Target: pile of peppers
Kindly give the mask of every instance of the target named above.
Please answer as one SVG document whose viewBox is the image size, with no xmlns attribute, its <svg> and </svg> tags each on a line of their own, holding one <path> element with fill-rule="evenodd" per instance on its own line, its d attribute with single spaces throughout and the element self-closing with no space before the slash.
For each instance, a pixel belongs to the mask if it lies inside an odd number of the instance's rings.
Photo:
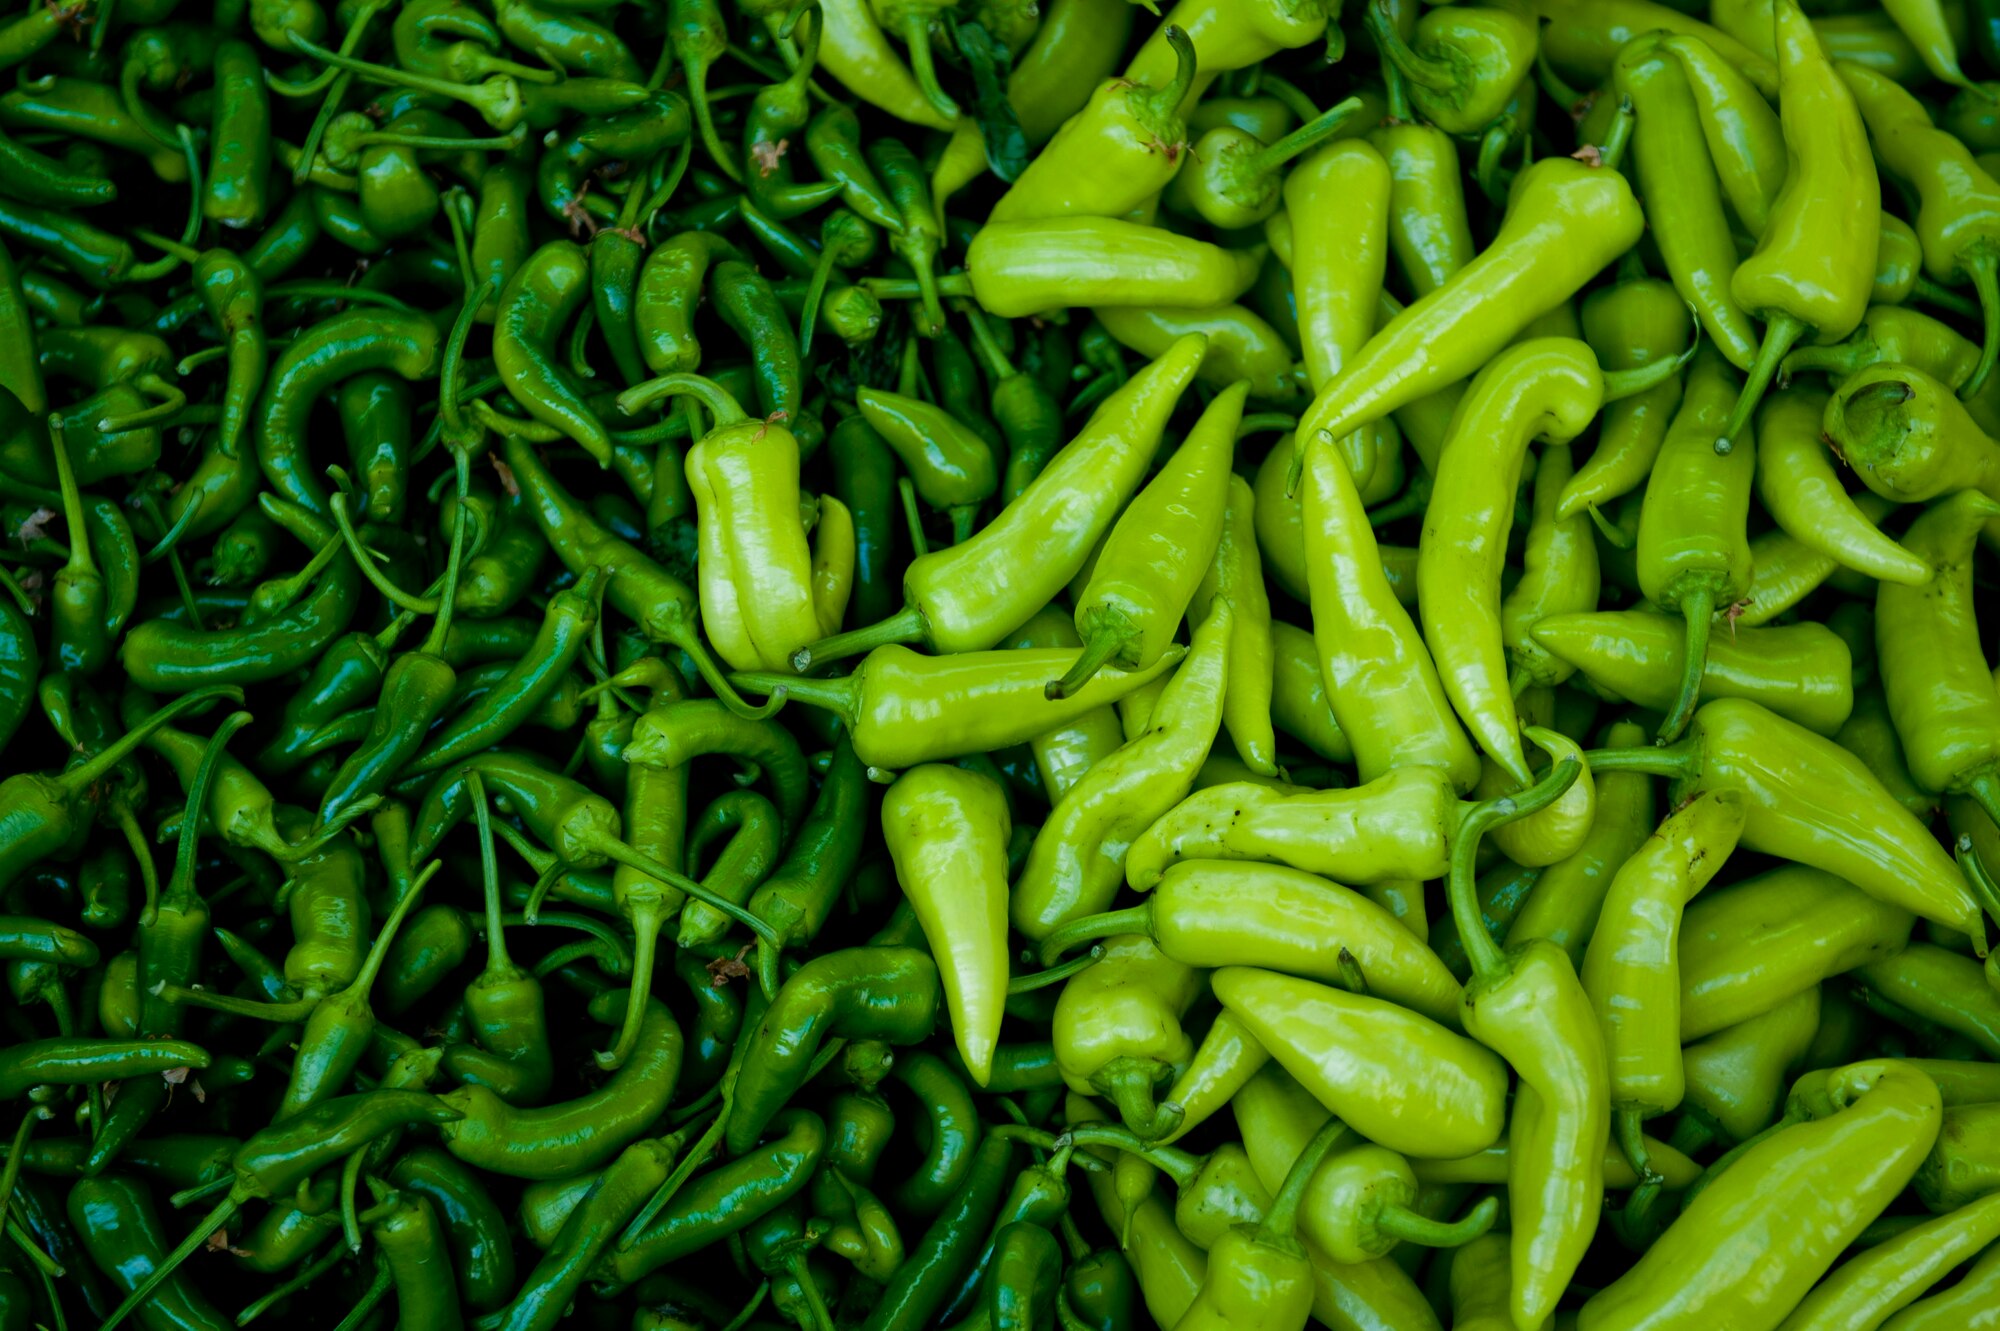
<svg viewBox="0 0 2000 1331">
<path fill-rule="evenodd" d="M 0 1329 L 667 1331 L 1922 1331 L 2000 1323 L 2000 689 L 1989 653 L 2000 573 L 2000 0 L 1177 0 L 1162 13 L 1128 0 L 36 0 L 0 29 Z"/>
</svg>

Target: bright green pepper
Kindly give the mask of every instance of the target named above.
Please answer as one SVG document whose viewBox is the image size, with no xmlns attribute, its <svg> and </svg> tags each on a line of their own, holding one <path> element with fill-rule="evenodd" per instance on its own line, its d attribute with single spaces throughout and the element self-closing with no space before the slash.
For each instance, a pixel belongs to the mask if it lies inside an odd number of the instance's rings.
<svg viewBox="0 0 2000 1331">
<path fill-rule="evenodd" d="M 1748 429 L 1751 415 L 1785 355 L 1809 331 L 1821 345 L 1842 340 L 1861 322 L 1871 290 L 1880 228 L 1880 187 L 1861 114 L 1795 0 L 1777 0 L 1774 9 L 1780 71 L 1780 111 L 1790 167 L 1755 252 L 1739 266 L 1731 280 L 1731 294 L 1738 306 L 1767 321 L 1763 341 L 1732 411 L 1717 433 L 1718 441 L 1732 441 Z"/>
</svg>

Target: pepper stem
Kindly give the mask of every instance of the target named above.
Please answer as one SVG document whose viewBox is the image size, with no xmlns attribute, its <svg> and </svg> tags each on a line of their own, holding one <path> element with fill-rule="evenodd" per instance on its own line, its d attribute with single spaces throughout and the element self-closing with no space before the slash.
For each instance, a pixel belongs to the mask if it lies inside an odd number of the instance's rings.
<svg viewBox="0 0 2000 1331">
<path fill-rule="evenodd" d="M 589 848 L 617 862 L 679 890 L 692 899 L 703 902 L 748 929 L 760 940 L 768 940 L 774 947 L 782 944 L 769 924 L 753 915 L 741 906 L 616 838 L 600 835 L 589 839 Z M 776 997 L 773 991 L 766 997 Z"/>
<path fill-rule="evenodd" d="M 96 577 L 98 573 L 90 547 L 80 489 L 69 454 L 60 417 L 52 413 L 47 420 L 47 433 L 51 442 L 65 522 L 68 532 L 69 556 L 65 571 L 72 576 Z"/>
<path fill-rule="evenodd" d="M 1407 79 L 1392 62 L 1382 66 L 1381 71 L 1385 85 L 1387 121 L 1391 123 L 1412 123 L 1415 117 L 1409 100 Z"/>
<path fill-rule="evenodd" d="M 935 109 L 947 120 L 956 120 L 961 114 L 959 106 L 942 88 L 936 72 L 930 35 L 931 15 L 920 6 L 912 5 L 905 15 L 899 29 L 909 53 L 910 71 L 919 90 Z"/>
<path fill-rule="evenodd" d="M 667 397 L 678 396 L 692 397 L 706 407 L 714 419 L 714 429 L 719 429 L 748 420 L 747 414 L 731 393 L 711 379 L 693 373 L 672 373 L 644 382 L 619 394 L 617 401 L 620 410 L 627 416 L 634 416 L 647 407 Z"/>
<path fill-rule="evenodd" d="M 429 882 L 443 867 L 442 861 L 433 859 L 421 870 L 398 899 L 382 925 L 354 980 L 349 987 L 349 992 L 366 1000 L 402 924 Z"/>
<path fill-rule="evenodd" d="M 770 691 L 766 703 L 760 707 L 750 705 L 737 690 L 735 680 L 751 678 L 749 675 L 730 675 L 723 671 L 706 644 L 692 626 L 683 624 L 665 641 L 685 652 L 704 681 L 727 708 L 739 716 L 752 720 L 760 720 L 776 714 L 796 687 L 796 683 L 783 676 L 772 676 L 776 682 L 765 686 Z"/>
<path fill-rule="evenodd" d="M 1808 330 L 1804 322 L 1784 311 L 1773 311 L 1768 318 L 1763 339 L 1756 359 L 1740 392 L 1738 400 L 1715 443 L 1715 452 L 1726 455 L 1733 447 L 1733 441 L 1748 425 L 1755 410 L 1776 372 L 1794 346 Z"/>
<path fill-rule="evenodd" d="M 1245 175 L 1252 179 L 1260 179 L 1335 134 L 1363 105 L 1361 98 L 1353 95 L 1250 156 L 1244 164 Z"/>
<path fill-rule="evenodd" d="M 796 651 L 791 658 L 792 668 L 802 674 L 812 668 L 871 651 L 879 646 L 923 642 L 927 632 L 923 615 L 916 606 L 908 606 L 878 623 L 827 637 Z M 820 701 L 805 693 L 785 677 L 772 675 L 773 680 L 783 680 L 794 696 L 817 705 L 839 708 L 838 704 Z M 750 676 L 735 676 L 744 680 Z"/>
<path fill-rule="evenodd" d="M 1432 91 L 1449 94 L 1460 91 L 1461 80 L 1448 62 L 1419 54 L 1405 40 L 1379 0 L 1369 5 L 1364 18 L 1365 25 L 1383 56 L 1410 82 Z"/>
<path fill-rule="evenodd" d="M 1692 360 L 1701 343 L 1702 326 L 1698 318 L 1691 320 L 1692 332 L 1689 344 L 1677 357 L 1657 359 L 1643 366 L 1622 370 L 1602 371 L 1604 388 L 1603 402 L 1607 404 L 1649 391 L 1672 378 Z"/>
<path fill-rule="evenodd" d="M 1150 1143 L 1170 1135 L 1179 1125 L 1185 1114 L 1176 1106 L 1155 1103 L 1154 1088 L 1171 1077 L 1172 1067 L 1150 1058 L 1122 1056 L 1110 1061 L 1089 1079 L 1092 1086 L 1106 1096 L 1117 1109 L 1126 1128 L 1142 1141 Z"/>
<path fill-rule="evenodd" d="M 1660 1183 L 1664 1178 L 1652 1167 L 1643 1129 L 1644 1115 L 1640 1106 L 1627 1102 L 1619 1102 L 1613 1105 L 1612 1132 L 1621 1152 L 1644 1183 Z"/>
<path fill-rule="evenodd" d="M 490 974 L 512 974 L 515 970 L 505 940 L 502 907 L 491 815 L 483 779 L 476 768 L 468 767 L 463 774 L 476 827 L 479 845 L 488 952 L 486 971 Z"/>
<path fill-rule="evenodd" d="M 487 117 L 488 104 L 495 102 L 492 96 L 464 85 L 361 60 L 322 47 L 293 32 L 290 36 L 293 47 L 301 53 L 325 64 L 363 76 L 375 82 L 427 92 L 474 107 Z M 520 103 L 519 89 L 509 75 L 497 75 L 493 81 L 503 80 L 514 88 L 512 102 Z M 482 82 L 477 89 L 485 89 L 489 84 Z M 500 101 L 506 101 L 503 86 Z M 493 125 L 503 129 L 511 126 Z"/>
<path fill-rule="evenodd" d="M 1987 245 L 1981 244 L 1973 253 L 1964 257 L 1962 264 L 1978 296 L 1983 326 L 1981 353 L 1973 373 L 1959 391 L 1960 398 L 1969 398 L 1978 394 L 1986 382 L 2000 353 L 2000 270 L 2000 260 Z"/>
<path fill-rule="evenodd" d="M 1329 1155 L 1351 1135 L 1352 1130 L 1338 1118 L 1329 1118 L 1290 1165 L 1282 1185 L 1263 1219 L 1260 1229 L 1267 1236 L 1288 1239 L 1293 1233 L 1298 1209 L 1305 1197 L 1312 1179 Z"/>
<path fill-rule="evenodd" d="M 1199 71 L 1197 51 L 1189 34 L 1177 24 L 1168 24 L 1162 35 L 1175 55 L 1175 68 L 1167 83 L 1159 89 L 1141 88 L 1127 94 L 1131 100 L 1142 103 L 1144 112 L 1161 119 L 1179 119 L 1179 108 L 1192 90 Z"/>
<path fill-rule="evenodd" d="M 1782 362 L 1778 377 L 1781 383 L 1801 372 L 1823 372 L 1837 379 L 1846 377 L 1880 358 L 1873 343 L 1851 339 L 1845 342 L 1823 347 L 1813 346 L 1800 347 L 1789 353 Z"/>
<path fill-rule="evenodd" d="M 1072 1126 L 1066 1133 L 1048 1142 L 1043 1149 L 1061 1151 L 1066 1141 L 1071 1147 L 1109 1147 L 1138 1157 L 1167 1175 L 1179 1187 L 1188 1187 L 1200 1173 L 1204 1160 L 1183 1149 L 1144 1140 L 1127 1128 L 1106 1122 L 1089 1122 Z M 995 1131 L 1012 1133 L 1019 1130 L 1002 1128 Z"/>
<path fill-rule="evenodd" d="M 173 1005 L 200 1008 L 246 1019 L 265 1021 L 283 1025 L 302 1021 L 311 1016 L 321 999 L 319 994 L 285 1002 L 271 1002 L 245 998 L 163 982 L 151 986 L 151 995 Z"/>
<path fill-rule="evenodd" d="M 1599 167 L 1618 171 L 1634 130 L 1635 120 L 1633 105 L 1629 97 L 1623 97 L 1620 102 L 1607 134 L 1606 142 L 1599 146 Z"/>
<path fill-rule="evenodd" d="M 1039 961 L 1044 968 L 1051 967 L 1064 952 L 1086 941 L 1126 934 L 1153 935 L 1152 901 L 1150 897 L 1139 905 L 1123 909 L 1084 916 L 1059 927 L 1043 939 L 1039 947 Z"/>
<path fill-rule="evenodd" d="M 1506 962 L 1502 950 L 1487 929 L 1477 895 L 1475 865 L 1480 840 L 1487 830 L 1530 816 L 1560 799 L 1582 772 L 1584 763 L 1571 755 L 1558 759 L 1539 782 L 1518 793 L 1481 801 L 1463 809 L 1451 849 L 1448 874 L 1448 900 L 1468 959 L 1479 976 L 1492 976 L 1504 971 Z"/>
<path fill-rule="evenodd" d="M 1059 965 L 1048 967 L 1041 971 L 1011 978 L 1005 992 L 1010 996 L 1032 992 L 1065 981 L 1096 963 L 1102 956 L 1102 948 L 1093 948 L 1091 952 Z"/>
<path fill-rule="evenodd" d="M 1082 687 L 1106 664 L 1110 662 L 1134 635 L 1129 630 L 1114 624 L 1100 623 L 1090 634 L 1078 656 L 1069 669 L 1060 679 L 1050 681 L 1045 687 L 1045 697 L 1050 700 L 1059 700 L 1068 697 Z"/>
<path fill-rule="evenodd" d="M 1375 1219 L 1375 1226 L 1380 1232 L 1397 1240 L 1435 1248 L 1457 1248 L 1489 1232 L 1497 1221 L 1500 1203 L 1497 1197 L 1487 1196 L 1455 1222 L 1436 1221 L 1401 1206 L 1385 1208 Z"/>
<path fill-rule="evenodd" d="M 1980 311 L 1977 303 L 1925 276 L 1919 275 L 1912 286 L 1911 301 L 1925 304 L 1969 318 L 1978 315 Z"/>
<path fill-rule="evenodd" d="M 1681 595 L 1679 608 L 1686 624 L 1683 671 L 1676 700 L 1656 736 L 1656 741 L 1664 746 L 1680 738 L 1699 703 L 1717 592 L 1712 583 L 1705 583 Z"/>
<path fill-rule="evenodd" d="M 629 1059 L 637 1043 L 648 998 L 657 950 L 658 935 L 662 924 L 663 904 L 655 895 L 654 899 L 642 901 L 632 908 L 629 918 L 634 934 L 633 966 L 623 1023 L 612 1048 L 593 1055 L 598 1067 L 606 1071 L 616 1070 Z"/>
<path fill-rule="evenodd" d="M 185 714 L 222 699 L 237 703 L 242 701 L 242 690 L 232 685 L 217 685 L 191 692 L 162 706 L 87 761 L 69 769 L 52 779 L 64 788 L 66 796 L 73 798 L 105 778 L 156 731 Z M 190 806 L 198 810 L 201 805 Z"/>
<path fill-rule="evenodd" d="M 149 1299 L 154 1291 L 194 1252 L 198 1250 L 241 1208 L 242 1200 L 232 1188 L 230 1195 L 216 1205 L 183 1241 L 145 1276 L 101 1324 L 99 1331 L 110 1331 Z"/>
<path fill-rule="evenodd" d="M 809 356 L 817 321 L 818 312 L 826 287 L 835 268 L 836 249 L 823 238 L 822 249 L 815 263 L 802 304 L 800 320 L 799 342 L 801 358 Z"/>
<path fill-rule="evenodd" d="M 1960 836 L 1954 851 L 1955 858 L 1976 899 L 1991 918 L 2000 919 L 2000 889 L 1978 854 L 1970 836 Z M 1984 937 L 1975 939 L 1976 951 L 1985 952 Z"/>
</svg>

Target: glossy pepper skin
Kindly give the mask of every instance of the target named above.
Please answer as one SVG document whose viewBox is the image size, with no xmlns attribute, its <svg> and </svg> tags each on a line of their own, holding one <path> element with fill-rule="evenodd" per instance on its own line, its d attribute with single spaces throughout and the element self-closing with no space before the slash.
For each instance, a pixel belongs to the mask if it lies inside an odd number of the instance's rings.
<svg viewBox="0 0 2000 1331">
<path fill-rule="evenodd" d="M 1941 1110 L 1936 1086 L 1909 1066 L 1884 1059 L 1808 1075 L 1795 1085 L 1787 1104 L 1789 1126 L 1757 1143 L 1700 1193 L 1630 1271 L 1589 1300 L 1579 1318 L 1579 1327 L 1593 1331 L 1661 1324 L 1662 1320 L 1715 1318 L 1748 1328 L 1774 1328 L 1789 1314 L 1857 1233 L 1902 1189 L 1937 1135 Z M 1758 1278 L 1746 1280 L 1731 1251 L 1749 1235 L 1767 1236 Z M 1814 1199 L 1806 1212 L 1794 1212 L 1786 1203 Z"/>
<path fill-rule="evenodd" d="M 941 998 L 937 966 L 927 954 L 909 947 L 853 948 L 816 957 L 787 980 L 756 1030 L 739 1070 L 734 1104 L 728 1123 L 727 1139 L 732 1155 L 745 1153 L 804 1078 L 814 1054 L 826 1038 L 881 1039 L 893 1044 L 913 1043 L 926 1037 L 934 1024 Z"/>
<path fill-rule="evenodd" d="M 1904 538 L 1937 572 L 1930 584 L 1919 589 L 1883 584 L 1877 598 L 1876 645 L 1884 692 L 1912 775 L 1928 790 L 1969 795 L 1984 808 L 2000 808 L 1993 764 L 2000 753 L 1989 754 L 1987 747 L 2000 732 L 2000 699 L 1994 699 L 1991 676 L 1979 645 L 1972 601 L 1971 568 L 1975 542 L 1986 525 L 2000 512 L 2000 504 L 1970 489 L 1936 502 L 1909 527 Z"/>
<path fill-rule="evenodd" d="M 1371 1139 L 1406 1154 L 1458 1156 L 1481 1150 L 1499 1138 L 1504 1128 L 1505 1066 L 1491 1052 L 1421 1015 L 1385 1001 L 1263 971 L 1228 966 L 1210 977 L 1217 995 L 1279 1063 L 1331 1110 Z"/>
<path fill-rule="evenodd" d="M 1074 215 L 1119 217 L 1148 202 L 1173 180 L 1187 146 L 1182 107 L 1196 78 L 1195 48 L 1185 32 L 1171 26 L 1163 31 L 1176 59 L 1169 79 L 1159 84 L 1112 78 L 1099 85 L 1079 113 L 1065 121 L 988 214 L 989 223 Z"/>
<path fill-rule="evenodd" d="M 1971 931 L 1979 917 L 1965 884 L 1933 838 L 1903 810 L 1860 761 L 1838 746 L 1748 701 L 1723 698 L 1699 708 L 1687 740 L 1648 755 L 1600 750 L 1587 755 L 1594 769 L 1650 771 L 1675 777 L 1674 795 L 1681 799 L 1697 790 L 1735 788 L 1747 798 L 1743 846 L 1839 873 L 1864 890 L 1955 929 Z"/>
<path fill-rule="evenodd" d="M 1742 628 L 1711 638 L 1699 685 L 1702 701 L 1730 697 L 1750 700 L 1821 735 L 1834 735 L 1846 723 L 1855 706 L 1850 651 L 1840 637 L 1819 623 Z M 1534 639 L 1556 658 L 1570 664 L 1599 688 L 1648 709 L 1663 712 L 1672 705 L 1685 670 L 1685 631 L 1672 617 L 1635 610 L 1549 616 L 1532 629 Z"/>
<path fill-rule="evenodd" d="M 1223 603 L 1196 629 L 1192 648 L 1160 694 L 1142 734 L 1094 764 L 1060 800 L 1040 830 L 1012 890 L 1010 915 L 1015 927 L 1031 941 L 1042 941 L 1055 929 L 1109 905 L 1123 876 L 1120 863 L 1149 820 L 1161 815 L 1190 788 L 1219 731 L 1227 691 L 1232 611 Z"/>
<path fill-rule="evenodd" d="M 1500 582 L 1512 502 L 1531 441 L 1541 436 L 1560 446 L 1575 438 L 1598 414 L 1604 386 L 1594 355 L 1585 344 L 1567 339 L 1535 339 L 1502 352 L 1479 373 L 1461 406 L 1441 457 L 1419 547 L 1418 590 L 1426 637 L 1447 695 L 1484 750 L 1522 785 L 1532 779 L 1519 740 L 1500 621 Z"/>
<path fill-rule="evenodd" d="M 1791 164 L 1755 252 L 1737 268 L 1729 287 L 1736 304 L 1767 322 L 1762 343 L 1737 400 L 1716 437 L 1733 441 L 1743 430 L 1784 355 L 1809 332 L 1822 344 L 1843 340 L 1863 318 L 1871 289 L 1880 230 L 1880 187 L 1861 114 L 1795 0 L 1777 0 L 1774 10 L 1781 83 L 1779 100 L 1782 126 Z"/>
<path fill-rule="evenodd" d="M 1011 825 L 1004 795 L 998 784 L 978 773 L 942 765 L 925 765 L 906 771 L 883 797 L 882 831 L 905 894 L 915 909 L 938 967 L 957 1048 L 977 1085 L 987 1084 L 1002 1017 L 1009 966 L 1006 945 L 1006 848 Z"/>
<path fill-rule="evenodd" d="M 791 662 L 800 670 L 887 642 L 921 641 L 937 652 L 964 653 L 992 648 L 1051 601 L 1083 565 L 1145 475 L 1170 414 L 1201 364 L 1206 339 L 1188 336 L 1118 390 L 1013 502 L 969 540 L 918 558 L 904 572 L 905 610 L 880 624 L 816 644 Z"/>
<path fill-rule="evenodd" d="M 1607 405 L 1596 448 L 1564 487 L 1556 512 L 1567 519 L 1608 503 L 1644 484 L 1682 397 L 1682 380 L 1679 375 L 1638 394 Z M 1679 354 L 1688 345 L 1691 321 L 1688 308 L 1670 284 L 1640 273 L 1593 292 L 1582 303 L 1581 320 L 1586 337 L 1604 367 L 1614 371 L 1634 369 Z"/>
<path fill-rule="evenodd" d="M 1969 395 L 1981 389 L 2000 350 L 2000 235 L 2000 188 L 1956 137 L 1936 128 L 1923 104 L 1892 81 L 1864 68 L 1844 66 L 1840 71 L 1866 123 L 1876 155 L 1888 171 L 1916 191 L 1920 199 L 1914 224 L 1923 247 L 1925 267 L 1931 279 L 1948 286 L 1970 281 L 1986 314 L 1982 354 L 1964 389 Z"/>
<path fill-rule="evenodd" d="M 1765 508 L 1785 531 L 1817 550 L 1880 581 L 1914 587 L 1928 582 L 1932 571 L 1924 559 L 1883 534 L 1847 494 L 1821 436 L 1828 395 L 1800 385 L 1767 397 L 1758 415 L 1757 491 Z"/>
<path fill-rule="evenodd" d="M 1169 1084 L 1193 1053 L 1193 1043 L 1179 1023 L 1201 991 L 1201 976 L 1192 968 L 1170 958 L 1144 936 L 1126 936 L 1108 941 L 1100 961 L 1065 983 L 1054 1014 L 1052 1039 L 1064 1080 L 1077 1094 L 1106 1096 L 1128 1128 L 1143 1140 L 1155 1140 L 1177 1127 L 1180 1115 L 1156 1101 L 1155 1088 Z"/>
<path fill-rule="evenodd" d="M 1332 441 L 1322 436 L 1306 446 L 1302 513 L 1313 615 L 1313 634 L 1334 715 L 1351 744 L 1364 782 L 1403 766 L 1422 764 L 1441 768 L 1459 790 L 1469 789 L 1478 777 L 1478 759 L 1444 693 L 1436 667 L 1409 614 L 1388 587 L 1375 537 L 1344 461 Z M 1351 371 L 1335 383 L 1346 383 L 1356 372 Z"/>
<path fill-rule="evenodd" d="M 1043 954 L 1051 957 L 1085 939 L 1128 933 L 1149 935 L 1167 958 L 1202 969 L 1253 964 L 1332 985 L 1345 979 L 1342 957 L 1360 966 L 1372 994 L 1388 998 L 1443 1023 L 1455 1021 L 1461 988 L 1432 952 L 1386 908 L 1351 888 L 1292 868 L 1230 860 L 1191 859 L 1175 864 L 1146 885 L 1151 891 L 1142 905 L 1082 918 L 1044 941 Z"/>
<path fill-rule="evenodd" d="M 1612 1105 L 1621 1145 L 1637 1167 L 1644 1165 L 1644 1147 L 1638 1145 L 1638 1123 L 1676 1109 L 1685 1092 L 1680 1050 L 1678 935 L 1685 906 L 1724 868 L 1741 832 L 1744 802 L 1732 791 L 1702 794 L 1669 816 L 1613 879 L 1581 967 L 1581 981 L 1596 1013 L 1606 1055 Z"/>
<path fill-rule="evenodd" d="M 1539 160 L 1516 180 L 1513 205 L 1492 245 L 1435 290 L 1416 301 L 1374 335 L 1339 377 L 1327 384 L 1301 419 L 1297 436 L 1301 445 L 1322 434 L 1340 437 L 1471 373 L 1506 345 L 1528 322 L 1567 301 L 1586 281 L 1633 244 L 1643 229 L 1643 217 L 1624 177 L 1616 171 L 1565 158 Z"/>
</svg>

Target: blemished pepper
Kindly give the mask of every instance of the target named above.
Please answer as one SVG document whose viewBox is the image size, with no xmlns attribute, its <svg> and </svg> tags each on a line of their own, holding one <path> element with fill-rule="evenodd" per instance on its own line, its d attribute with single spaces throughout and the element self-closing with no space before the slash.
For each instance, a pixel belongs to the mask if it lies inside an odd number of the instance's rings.
<svg viewBox="0 0 2000 1331">
<path fill-rule="evenodd" d="M 882 799 L 882 829 L 901 887 L 915 910 L 933 954 L 940 961 L 940 977 L 957 1049 L 976 1084 L 986 1086 L 1003 1015 L 1008 969 L 1006 939 L 1007 845 L 1011 824 L 1003 791 L 991 778 L 955 767 L 935 764 L 913 768 L 901 775 Z"/>
<path fill-rule="evenodd" d="M 1785 356 L 1808 332 L 1821 345 L 1841 341 L 1861 322 L 1871 292 L 1880 230 L 1880 187 L 1863 120 L 1852 96 L 1795 0 L 1776 0 L 1773 9 L 1780 78 L 1780 115 L 1790 166 L 1754 253 L 1737 267 L 1729 286 L 1736 304 L 1766 322 L 1761 346 L 1734 405 L 1715 436 L 1718 441 L 1733 441 L 1748 428 L 1752 413 Z"/>
<path fill-rule="evenodd" d="M 1792 1089 L 1782 1130 L 1757 1141 L 1685 1206 L 1680 1216 L 1625 1275 L 1593 1296 L 1579 1315 L 1579 1327 L 1591 1331 L 1659 1324 L 1660 1319 L 1727 1319 L 1734 1325 L 1774 1327 L 1794 1309 L 1850 1242 L 1906 1184 L 1937 1136 L 1941 1112 L 1937 1088 L 1920 1071 L 1884 1059 L 1806 1075 Z M 1746 1235 L 1768 1235 L 1755 1279 L 1746 1279 L 1736 1259 Z M 1799 1224 L 1799 1205 L 1809 1205 L 1812 1224 Z"/>
<path fill-rule="evenodd" d="M 1220 601 L 1194 633 L 1192 648 L 1160 693 L 1142 734 L 1097 762 L 1059 800 L 1040 829 L 1012 890 L 1010 913 L 1015 928 L 1034 942 L 1074 919 L 1107 908 L 1124 876 L 1121 865 L 1135 839 L 1191 788 L 1221 726 L 1227 690 L 1234 610 Z"/>
<path fill-rule="evenodd" d="M 789 663 L 800 671 L 887 643 L 921 642 L 936 652 L 981 652 L 998 644 L 1048 604 L 1079 571 L 1145 476 L 1175 405 L 1195 375 L 1205 351 L 1205 338 L 1187 337 L 1121 387 L 1018 496 L 969 540 L 919 557 L 907 567 L 903 580 L 905 608 L 885 621 L 813 644 Z"/>
</svg>

